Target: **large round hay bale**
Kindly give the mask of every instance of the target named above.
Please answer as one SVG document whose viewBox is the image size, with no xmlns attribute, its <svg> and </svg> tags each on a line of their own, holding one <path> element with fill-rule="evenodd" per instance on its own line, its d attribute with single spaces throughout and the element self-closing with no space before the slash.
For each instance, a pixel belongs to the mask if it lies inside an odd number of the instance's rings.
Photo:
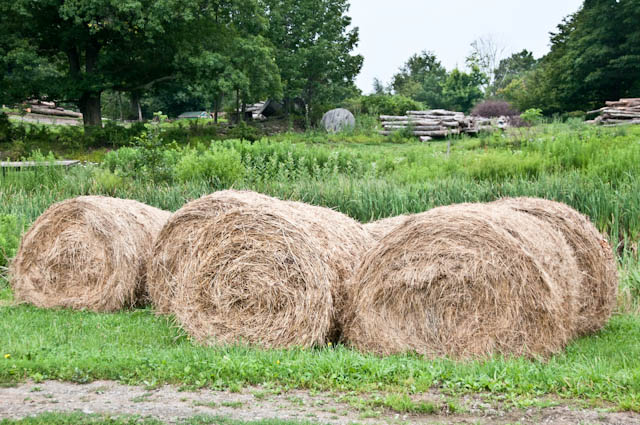
<svg viewBox="0 0 640 425">
<path fill-rule="evenodd" d="M 154 245 L 152 257 L 148 267 L 149 284 L 148 289 L 153 306 L 158 313 L 171 313 L 171 305 L 175 298 L 175 287 L 187 278 L 182 274 L 192 272 L 184 266 L 184 259 L 195 254 L 194 242 L 204 223 L 233 208 L 252 205 L 262 205 L 268 203 L 272 198 L 254 192 L 229 190 L 219 192 L 199 198 L 186 204 L 172 215 L 160 232 Z"/>
<path fill-rule="evenodd" d="M 488 356 L 493 354 L 537 356 L 559 352 L 573 334 L 574 327 L 577 266 L 571 250 L 560 235 L 544 222 L 525 214 L 482 204 L 466 204 L 438 208 L 411 217 L 367 252 L 354 278 L 356 282 L 348 307 L 351 314 L 344 333 L 349 343 L 359 349 L 384 354 L 412 351 L 431 357 L 444 355 L 459 358 Z"/>
<path fill-rule="evenodd" d="M 321 120 L 321 124 L 325 129 L 327 131 L 333 133 L 345 130 L 354 128 L 356 123 L 355 116 L 348 110 L 343 108 L 339 108 L 328 111 L 324 114 Z"/>
<path fill-rule="evenodd" d="M 495 202 L 497 205 L 506 206 L 516 211 L 526 213 L 546 222 L 563 235 L 574 253 L 580 273 L 580 283 L 578 293 L 578 313 L 576 333 L 582 335 L 598 331 L 605 325 L 615 308 L 619 283 L 617 266 L 613 251 L 606 239 L 591 222 L 587 217 L 565 204 L 543 199 L 521 197 L 523 198 L 506 198 Z"/>
<path fill-rule="evenodd" d="M 401 215 L 382 219 L 372 222 L 364 224 L 364 228 L 375 241 L 379 241 L 380 240 L 389 233 L 402 224 L 411 216 L 408 215 Z"/>
<path fill-rule="evenodd" d="M 359 223 L 335 211 L 298 202 L 285 201 L 252 192 L 228 190 L 208 195 L 187 204 L 175 213 L 162 230 L 156 242 L 153 259 L 149 267 L 150 294 L 157 311 L 163 313 L 175 312 L 183 323 L 203 323 L 185 315 L 184 297 L 178 293 L 185 290 L 196 290 L 190 285 L 197 280 L 212 292 L 210 302 L 202 309 L 200 318 L 210 314 L 212 323 L 219 323 L 223 319 L 231 321 L 222 325 L 186 325 L 190 333 L 202 340 L 229 342 L 240 340 L 270 346 L 303 345 L 307 346 L 323 342 L 327 337 L 335 338 L 340 328 L 341 301 L 346 291 L 344 284 L 349 281 L 362 253 L 371 243 L 369 236 Z M 305 291 L 314 292 L 320 291 L 325 282 L 329 291 L 328 322 L 321 318 L 326 298 L 314 296 L 319 317 L 312 323 L 284 321 L 276 313 L 271 317 L 264 313 L 253 330 L 246 328 L 246 320 L 218 306 L 220 291 L 228 291 L 226 284 L 213 278 L 207 284 L 193 277 L 202 270 L 219 269 L 220 276 L 225 275 L 227 268 L 236 267 L 232 257 L 224 264 L 214 262 L 208 251 L 218 246 L 215 239 L 223 236 L 248 241 L 234 255 L 240 260 L 246 256 L 253 258 L 251 264 L 241 263 L 246 270 L 244 284 L 249 288 L 255 287 L 256 304 L 269 306 L 269 302 L 258 299 L 265 292 L 260 289 L 265 284 L 288 293 L 290 286 L 299 286 L 298 282 L 306 282 L 299 293 L 301 299 L 306 298 Z M 301 268 L 298 261 L 287 262 L 292 269 L 273 263 L 267 242 L 271 244 L 287 243 L 280 248 L 286 258 L 313 258 Z M 305 235 L 300 239 L 314 248 L 311 252 L 306 243 L 290 244 L 285 232 L 273 232 L 264 214 L 274 220 L 274 225 L 282 221 L 287 223 L 288 232 Z M 225 229 L 214 229 L 233 210 L 235 219 L 250 220 L 256 218 L 253 226 L 250 222 L 233 225 L 233 233 L 224 233 Z M 265 226 L 264 234 L 269 234 L 269 241 L 261 239 L 259 231 L 252 233 L 243 228 L 254 226 Z M 264 311 L 285 311 L 294 309 L 294 303 L 285 303 Z M 219 318 L 217 312 L 225 310 L 227 318 Z M 304 328 L 311 323 L 318 332 Z M 295 297 L 288 295 L 282 298 L 295 301 Z M 203 237 L 203 229 L 210 229 L 207 233 Z M 233 298 L 233 292 L 228 292 L 227 296 Z M 323 271 L 319 276 L 317 266 Z"/>
<path fill-rule="evenodd" d="M 83 196 L 54 204 L 41 215 L 25 235 L 10 270 L 10 281 L 16 300 L 31 303 L 44 308 L 59 307 L 109 312 L 133 306 L 144 300 L 146 292 L 146 266 L 155 237 L 171 214 L 136 201 L 96 196 Z"/>
</svg>

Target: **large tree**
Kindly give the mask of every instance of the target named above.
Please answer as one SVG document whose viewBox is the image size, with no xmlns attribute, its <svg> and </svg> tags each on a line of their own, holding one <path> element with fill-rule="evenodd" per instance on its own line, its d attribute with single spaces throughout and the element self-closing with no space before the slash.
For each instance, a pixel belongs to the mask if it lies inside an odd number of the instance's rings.
<svg viewBox="0 0 640 425">
<path fill-rule="evenodd" d="M 419 54 L 411 56 L 398 73 L 393 76 L 391 84 L 396 94 L 402 95 L 423 103 L 431 108 L 441 108 L 447 106 L 442 93 L 443 86 L 447 78 L 447 71 L 434 54 L 428 51 L 424 51 Z"/>
<path fill-rule="evenodd" d="M 448 72 L 433 53 L 424 51 L 419 54 L 413 55 L 393 78 L 391 83 L 395 93 L 422 103 L 428 108 L 440 108 L 451 109 L 465 112 L 470 110 L 483 95 L 481 88 L 488 81 L 477 65 L 471 64 L 469 73 L 456 69 Z"/>
<path fill-rule="evenodd" d="M 353 92 L 355 78 L 361 69 L 363 61 L 363 57 L 352 53 L 359 40 L 358 28 L 349 29 L 352 20 L 347 14 L 349 7 L 349 0 L 264 0 L 267 6 L 267 14 L 269 21 L 268 37 L 275 47 L 275 58 L 281 73 L 285 103 L 290 104 L 296 98 L 302 98 L 310 112 L 320 104 L 338 102 Z"/>
<path fill-rule="evenodd" d="M 537 61 L 529 50 L 523 49 L 522 51 L 515 53 L 508 57 L 500 61 L 493 73 L 493 87 L 492 91 L 495 95 L 501 90 L 508 86 L 511 82 L 518 78 L 520 78 L 536 68 Z"/>
<path fill-rule="evenodd" d="M 188 63 L 184 57 L 195 57 L 205 52 L 199 38 L 210 40 L 218 28 L 233 26 L 232 19 L 246 18 L 242 11 L 258 4 L 256 0 L 221 0 L 217 1 L 195 0 L 47 0 L 39 1 L 16 0 L 5 6 L 7 19 L 14 23 L 9 29 L 0 27 L 0 41 L 6 36 L 5 32 L 9 30 L 36 52 L 38 58 L 57 65 L 58 76 L 50 80 L 45 90 L 37 86 L 40 95 L 55 100 L 63 100 L 76 103 L 83 114 L 85 125 L 101 125 L 101 94 L 106 90 L 130 92 L 134 98 L 157 84 L 178 78 Z M 36 87 L 32 81 L 25 85 L 31 88 Z"/>
<path fill-rule="evenodd" d="M 585 0 L 580 10 L 563 20 L 555 33 L 551 34 L 551 50 L 540 62 L 536 69 L 520 80 L 516 79 L 504 90 L 531 107 L 538 107 L 549 113 L 578 110 L 587 110 L 601 106 L 607 100 L 614 100 L 624 97 L 640 97 L 640 12 L 640 2 L 636 0 Z M 526 93 L 518 92 L 526 89 Z"/>
<path fill-rule="evenodd" d="M 505 48 L 503 44 L 490 34 L 478 38 L 471 43 L 471 52 L 466 61 L 469 67 L 475 66 L 487 77 L 484 86 L 485 95 L 494 97 L 495 93 L 494 79 L 496 70 L 497 70 L 502 59 Z"/>
<path fill-rule="evenodd" d="M 470 72 L 465 72 L 455 69 L 448 74 L 447 78 L 442 87 L 442 93 L 444 101 L 444 106 L 448 109 L 457 111 L 468 112 L 472 109 L 475 104 L 484 97 L 481 87 L 486 83 L 487 79 L 484 73 L 476 66 L 472 66 Z"/>
</svg>

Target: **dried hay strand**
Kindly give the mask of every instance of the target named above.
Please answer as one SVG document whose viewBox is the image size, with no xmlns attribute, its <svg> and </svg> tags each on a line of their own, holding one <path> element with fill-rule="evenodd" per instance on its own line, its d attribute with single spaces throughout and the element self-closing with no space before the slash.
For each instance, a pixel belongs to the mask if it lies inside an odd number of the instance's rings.
<svg viewBox="0 0 640 425">
<path fill-rule="evenodd" d="M 571 250 L 562 236 L 545 223 L 529 215 L 485 204 L 465 204 L 437 208 L 411 217 L 367 252 L 354 278 L 353 292 L 348 304 L 349 320 L 344 333 L 349 344 L 361 350 L 389 354 L 411 351 L 430 357 L 446 355 L 455 358 L 481 358 L 495 354 L 535 356 L 546 356 L 561 350 L 574 333 L 577 266 Z"/>
<path fill-rule="evenodd" d="M 616 305 L 618 286 L 618 275 L 617 266 L 613 251 L 606 239 L 591 222 L 587 217 L 565 204 L 543 199 L 521 197 L 523 198 L 506 198 L 495 202 L 499 205 L 508 207 L 516 211 L 526 213 L 546 222 L 563 235 L 574 252 L 580 274 L 580 281 L 578 292 L 578 314 L 576 331 L 579 336 L 595 332 L 601 329 L 609 319 Z"/>
<path fill-rule="evenodd" d="M 135 201 L 97 196 L 83 196 L 54 204 L 41 215 L 22 239 L 18 252 L 10 268 L 10 281 L 16 300 L 46 308 L 59 307 L 90 310 L 100 312 L 111 312 L 134 306 L 145 299 L 146 266 L 155 237 L 171 213 Z"/>
<path fill-rule="evenodd" d="M 339 314 L 345 282 L 349 282 L 362 254 L 372 241 L 359 223 L 335 211 L 298 202 L 284 201 L 254 192 L 227 190 L 205 196 L 189 203 L 175 213 L 165 226 L 155 244 L 153 260 L 149 266 L 150 294 L 157 311 L 161 313 L 173 312 L 182 317 L 181 323 L 200 323 L 200 325 L 187 324 L 190 333 L 202 341 L 231 343 L 239 340 L 267 346 L 311 345 L 322 343 L 339 332 Z M 298 309 L 292 301 L 255 312 L 257 321 L 247 328 L 247 324 L 254 313 L 234 313 L 226 300 L 223 304 L 218 295 L 225 291 L 230 292 L 226 297 L 240 296 L 229 290 L 228 284 L 241 285 L 256 296 L 254 302 L 266 308 L 272 304 L 259 300 L 265 285 L 288 294 L 282 299 L 295 300 L 286 287 L 299 286 L 298 282 L 305 282 L 296 296 L 302 300 L 306 299 L 305 291 L 322 292 L 325 282 L 330 292 L 326 322 L 324 316 L 326 299 L 314 294 L 317 312 L 306 314 L 316 318 L 311 322 L 290 312 Z M 207 250 L 218 252 L 215 238 L 248 238 L 246 244 L 224 263 L 217 262 Z M 202 301 L 210 291 L 210 301 L 200 303 L 202 310 L 194 320 L 194 307 L 189 307 L 192 315 L 184 314 L 186 303 L 193 297 L 180 294 L 193 292 L 195 280 L 207 291 L 199 293 Z M 283 256 L 307 261 L 289 261 L 286 265 L 278 264 L 267 245 L 284 243 L 286 238 L 297 240 L 297 244 L 288 243 L 281 247 Z M 268 214 L 275 225 L 285 220 L 287 231 L 271 232 L 269 241 L 264 240 L 256 226 L 263 226 L 267 235 L 271 225 L 261 214 Z M 232 233 L 225 233 L 225 229 L 215 229 L 232 210 L 236 218 L 248 221 L 234 224 Z M 217 278 L 226 275 L 227 268 L 242 270 L 245 281 L 236 282 L 231 275 L 228 283 Z M 218 270 L 208 276 L 210 280 L 193 278 L 204 270 Z M 251 264 L 237 263 L 247 256 L 252 258 Z M 317 326 L 317 332 L 304 327 L 308 325 Z M 303 234 L 305 237 L 293 237 L 288 234 Z M 247 232 L 244 228 L 254 229 L 255 233 Z M 245 210 L 246 216 L 238 215 Z M 310 303 L 301 301 L 302 306 Z M 211 315 L 209 322 L 204 318 Z"/>
<path fill-rule="evenodd" d="M 381 219 L 373 222 L 367 223 L 363 225 L 365 229 L 369 234 L 376 242 L 380 240 L 389 233 L 402 224 L 411 216 L 407 215 L 400 215 L 398 216 Z"/>
<path fill-rule="evenodd" d="M 187 203 L 172 215 L 160 232 L 154 244 L 152 256 L 148 266 L 148 289 L 151 300 L 156 312 L 166 314 L 171 313 L 171 305 L 175 298 L 175 287 L 181 283 L 184 278 L 183 273 L 189 272 L 184 265 L 184 260 L 195 254 L 194 244 L 201 228 L 206 222 L 231 209 L 251 205 L 262 205 L 268 203 L 272 198 L 254 192 L 236 191 L 231 190 L 217 192 Z"/>
</svg>

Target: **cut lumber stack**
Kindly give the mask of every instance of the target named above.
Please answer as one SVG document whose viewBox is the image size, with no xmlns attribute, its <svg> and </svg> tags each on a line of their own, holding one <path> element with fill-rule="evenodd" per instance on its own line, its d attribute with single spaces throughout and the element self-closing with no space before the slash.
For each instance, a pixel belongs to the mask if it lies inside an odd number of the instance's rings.
<svg viewBox="0 0 640 425">
<path fill-rule="evenodd" d="M 594 120 L 588 121 L 590 123 L 608 126 L 630 124 L 640 124 L 640 98 L 624 98 L 617 101 L 609 101 L 605 102 L 606 106 L 596 110 L 588 112 L 588 115 L 599 114 Z"/>
<path fill-rule="evenodd" d="M 54 102 L 48 102 L 37 100 L 30 100 L 26 102 L 27 104 L 27 112 L 35 114 L 43 115 L 47 115 L 60 117 L 77 118 L 81 118 L 84 116 L 80 113 L 65 109 L 61 107 L 56 106 Z"/>
<path fill-rule="evenodd" d="M 412 134 L 418 137 L 423 141 L 428 141 L 434 138 L 443 138 L 452 135 L 465 133 L 470 134 L 477 134 L 478 130 L 476 123 L 475 118 L 466 116 L 462 112 L 458 112 L 436 109 L 437 110 L 415 111 L 408 111 L 406 116 L 397 116 L 381 115 L 380 118 L 383 130 L 378 133 L 385 135 L 390 135 L 397 131 L 410 129 Z"/>
</svg>

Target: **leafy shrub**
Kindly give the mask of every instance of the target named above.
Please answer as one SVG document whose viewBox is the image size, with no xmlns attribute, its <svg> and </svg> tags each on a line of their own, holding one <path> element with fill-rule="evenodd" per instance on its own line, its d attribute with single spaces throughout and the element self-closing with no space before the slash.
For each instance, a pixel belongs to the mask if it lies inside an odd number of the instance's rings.
<svg viewBox="0 0 640 425">
<path fill-rule="evenodd" d="M 85 131 L 84 136 L 83 144 L 85 148 L 110 147 L 116 148 L 118 147 L 130 145 L 133 140 L 141 135 L 145 130 L 143 123 L 137 123 L 128 128 L 111 121 L 107 121 L 103 128 L 98 127 L 89 131 Z"/>
<path fill-rule="evenodd" d="M 528 109 L 520 115 L 520 118 L 527 123 L 531 125 L 534 125 L 542 122 L 543 117 L 541 109 L 537 108 Z"/>
<path fill-rule="evenodd" d="M 10 259 L 16 254 L 20 240 L 20 236 L 21 230 L 18 224 L 17 218 L 13 215 L 2 214 L 0 217 L 0 267 L 7 267 Z"/>
<path fill-rule="evenodd" d="M 196 119 L 188 121 L 186 125 L 184 121 L 180 121 L 176 124 L 169 126 L 163 130 L 162 137 L 166 142 L 176 141 L 177 143 L 184 144 L 190 143 L 194 140 L 210 140 L 218 138 L 219 134 L 219 125 L 216 124 L 210 121 Z"/>
<path fill-rule="evenodd" d="M 472 115 L 487 118 L 495 118 L 503 116 L 509 117 L 518 116 L 519 112 L 515 109 L 513 107 L 509 102 L 503 101 L 488 100 L 480 103 L 475 106 L 471 112 Z"/>
<path fill-rule="evenodd" d="M 254 127 L 248 125 L 244 122 L 240 122 L 229 131 L 228 136 L 232 139 L 247 140 L 252 142 L 257 140 L 262 137 L 260 130 Z"/>
<path fill-rule="evenodd" d="M 126 176 L 135 176 L 137 170 L 144 166 L 142 153 L 139 148 L 128 147 L 124 147 L 115 151 L 111 151 L 106 154 L 102 163 L 103 167 L 104 167 L 111 172 Z"/>
<path fill-rule="evenodd" d="M 231 186 L 235 182 L 242 178 L 244 171 L 241 155 L 235 150 L 223 147 L 212 145 L 211 148 L 203 152 L 196 150 L 191 150 L 180 159 L 175 168 L 175 177 L 181 181 L 194 181 L 203 180 L 216 183 L 223 187 Z"/>
</svg>

